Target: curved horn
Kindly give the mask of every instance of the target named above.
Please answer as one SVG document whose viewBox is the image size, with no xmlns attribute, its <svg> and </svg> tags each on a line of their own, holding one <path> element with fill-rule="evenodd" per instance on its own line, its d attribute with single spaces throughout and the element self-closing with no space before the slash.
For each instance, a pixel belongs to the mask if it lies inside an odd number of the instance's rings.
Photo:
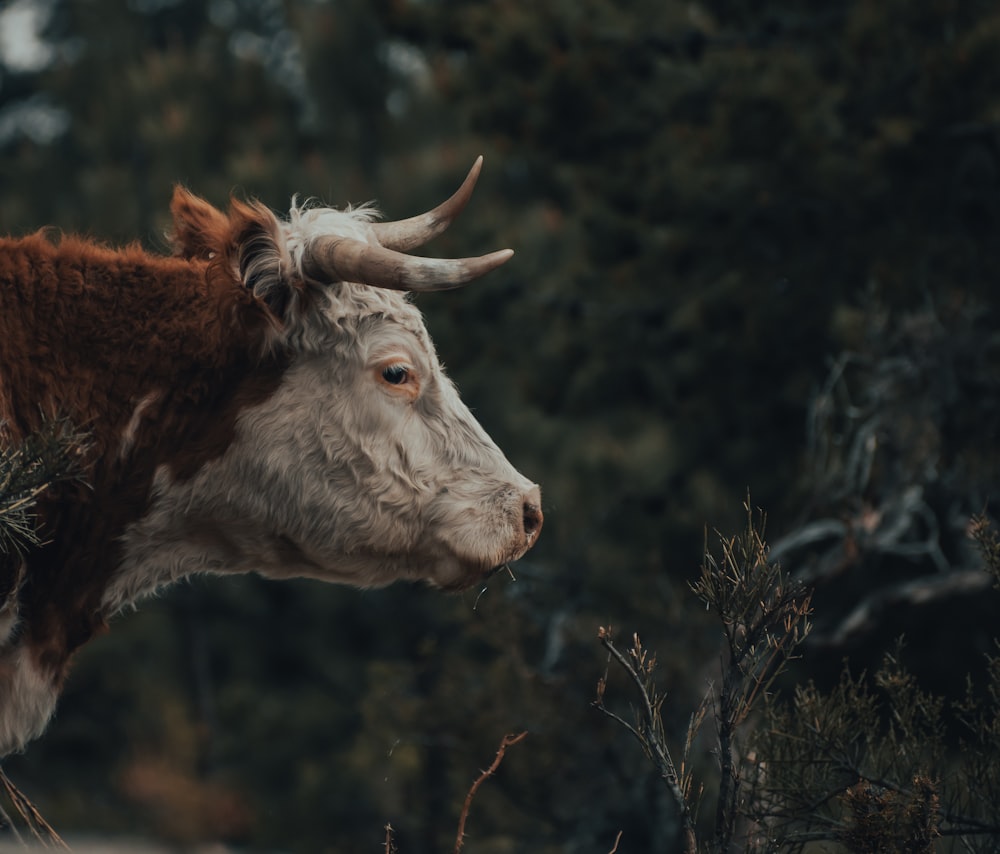
<svg viewBox="0 0 1000 854">
<path fill-rule="evenodd" d="M 312 242 L 302 261 L 303 273 L 310 278 L 322 281 L 343 281 L 356 282 L 395 290 L 425 292 L 453 289 L 485 274 L 506 262 L 513 254 L 513 250 L 505 249 L 482 256 L 462 259 L 439 259 L 410 256 L 397 251 L 350 238 L 331 236 L 318 238 Z"/>
<path fill-rule="evenodd" d="M 382 246 L 404 252 L 423 245 L 447 229 L 453 220 L 464 208 L 470 199 L 482 167 L 483 157 L 479 155 L 461 186 L 451 197 L 433 209 L 422 214 L 401 220 L 373 224 L 375 235 Z"/>
</svg>

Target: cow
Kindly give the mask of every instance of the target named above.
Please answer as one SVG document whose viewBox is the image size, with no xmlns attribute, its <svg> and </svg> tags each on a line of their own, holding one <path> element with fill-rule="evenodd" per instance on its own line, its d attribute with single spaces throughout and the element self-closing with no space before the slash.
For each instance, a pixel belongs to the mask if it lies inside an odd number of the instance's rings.
<svg viewBox="0 0 1000 854">
<path fill-rule="evenodd" d="M 0 436 L 11 447 L 58 419 L 84 432 L 75 476 L 52 485 L 37 502 L 42 545 L 4 563 L 0 603 L 0 756 L 17 751 L 43 731 L 51 716 L 74 651 L 106 627 L 109 617 L 176 580 L 198 573 L 258 573 L 273 580 L 304 576 L 368 589 L 410 578 L 453 591 L 470 587 L 525 553 L 536 542 L 543 522 L 539 487 L 517 471 L 474 418 L 443 371 L 420 313 L 408 293 L 456 288 L 508 261 L 510 249 L 466 259 L 435 259 L 407 254 L 443 231 L 468 202 L 482 165 L 481 156 L 453 196 L 429 212 L 396 222 L 381 222 L 370 204 L 341 210 L 294 202 L 289 217 L 279 218 L 261 203 L 232 199 L 225 214 L 180 186 L 172 197 L 172 254 L 155 254 L 135 244 L 116 249 L 84 238 L 40 233 L 0 241 Z"/>
</svg>

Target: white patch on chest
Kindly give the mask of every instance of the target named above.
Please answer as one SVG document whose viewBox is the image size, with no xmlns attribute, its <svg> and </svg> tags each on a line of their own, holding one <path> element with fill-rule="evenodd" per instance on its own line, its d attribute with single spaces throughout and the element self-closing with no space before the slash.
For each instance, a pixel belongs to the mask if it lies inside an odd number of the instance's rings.
<svg viewBox="0 0 1000 854">
<path fill-rule="evenodd" d="M 232 444 L 190 476 L 175 478 L 169 466 L 157 468 L 144 515 L 130 524 L 121 537 L 122 561 L 103 596 L 103 611 L 109 615 L 187 574 L 258 572 L 270 578 L 305 576 L 367 588 L 403 579 L 424 579 L 452 589 L 469 585 L 500 564 L 517 558 L 531 545 L 540 522 L 538 489 L 513 468 L 461 401 L 440 369 L 418 312 L 397 293 L 344 284 L 329 293 L 310 344 L 303 333 L 298 340 L 304 352 L 285 370 L 280 383 L 266 398 L 238 413 Z M 402 401 L 379 386 L 379 353 L 403 353 L 424 378 L 423 395 L 417 403 Z M 538 525 L 528 532 L 524 525 L 527 502 L 536 507 Z M 141 402 L 131 420 L 143 420 Z"/>
</svg>

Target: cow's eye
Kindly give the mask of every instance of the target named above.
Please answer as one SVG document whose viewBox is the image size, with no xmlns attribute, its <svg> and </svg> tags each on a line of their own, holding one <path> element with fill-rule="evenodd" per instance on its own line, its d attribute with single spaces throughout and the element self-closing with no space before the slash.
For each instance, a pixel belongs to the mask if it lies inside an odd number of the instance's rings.
<svg viewBox="0 0 1000 854">
<path fill-rule="evenodd" d="M 388 383 L 394 385 L 401 385 L 406 383 L 409 378 L 409 371 L 406 366 L 398 364 L 392 364 L 383 368 L 381 373 L 384 380 Z"/>
</svg>

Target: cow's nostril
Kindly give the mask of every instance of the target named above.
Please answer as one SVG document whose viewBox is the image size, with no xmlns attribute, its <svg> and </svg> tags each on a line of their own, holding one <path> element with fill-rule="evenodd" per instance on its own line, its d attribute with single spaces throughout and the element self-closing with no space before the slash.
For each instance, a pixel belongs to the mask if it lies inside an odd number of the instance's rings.
<svg viewBox="0 0 1000 854">
<path fill-rule="evenodd" d="M 542 527 L 544 517 L 541 508 L 536 504 L 525 502 L 523 508 L 523 525 L 525 534 L 529 541 L 534 539 Z"/>
</svg>

